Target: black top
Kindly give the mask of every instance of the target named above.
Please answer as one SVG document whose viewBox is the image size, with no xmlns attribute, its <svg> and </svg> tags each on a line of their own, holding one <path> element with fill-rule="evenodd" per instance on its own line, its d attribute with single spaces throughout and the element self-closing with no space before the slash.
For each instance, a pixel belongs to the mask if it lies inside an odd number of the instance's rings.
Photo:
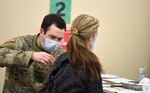
<svg viewBox="0 0 150 93">
<path fill-rule="evenodd" d="M 44 93 L 103 93 L 102 81 L 101 77 L 101 75 L 99 80 L 91 80 L 87 78 L 83 70 L 83 69 L 78 70 L 78 72 L 75 72 L 68 59 L 68 55 L 69 54 L 65 53 L 63 54 L 57 58 L 53 65 L 54 67 L 52 71 L 47 80 L 46 86 L 41 93 L 43 93 L 48 90 L 49 91 Z"/>
</svg>

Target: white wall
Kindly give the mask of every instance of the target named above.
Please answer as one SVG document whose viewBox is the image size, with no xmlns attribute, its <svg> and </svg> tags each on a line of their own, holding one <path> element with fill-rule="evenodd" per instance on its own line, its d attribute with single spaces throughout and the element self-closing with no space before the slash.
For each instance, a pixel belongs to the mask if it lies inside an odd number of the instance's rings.
<svg viewBox="0 0 150 93">
<path fill-rule="evenodd" d="M 146 75 L 150 78 L 150 41 L 149 43 L 150 37 L 150 0 L 72 0 L 72 4 L 71 19 L 72 20 L 80 14 L 84 13 L 92 15 L 98 18 L 100 21 L 99 35 L 97 39 L 96 44 L 94 51 L 100 59 L 105 69 L 106 73 L 114 74 L 132 79 L 136 79 L 137 77 L 138 68 L 146 66 L 147 67 L 146 71 Z M 11 38 L 22 35 L 38 33 L 42 19 L 49 11 L 49 0 L 0 0 L 0 33 L 1 35 L 0 40 L 0 44 L 5 41 Z M 2 79 L 0 81 L 0 90 L 2 90 L 3 81 L 4 77 L 4 69 L 0 69 Z"/>
</svg>

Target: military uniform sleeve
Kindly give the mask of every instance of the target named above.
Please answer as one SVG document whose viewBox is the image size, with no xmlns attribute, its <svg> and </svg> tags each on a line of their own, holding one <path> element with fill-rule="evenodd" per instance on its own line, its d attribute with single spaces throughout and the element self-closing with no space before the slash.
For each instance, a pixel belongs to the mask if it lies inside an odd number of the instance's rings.
<svg viewBox="0 0 150 93">
<path fill-rule="evenodd" d="M 5 67 L 14 65 L 27 66 L 29 65 L 30 59 L 33 52 L 34 51 L 25 51 L 24 48 L 25 46 L 22 40 L 15 38 L 17 39 L 13 39 L 4 43 L 5 44 L 0 45 L 0 67 Z"/>
</svg>

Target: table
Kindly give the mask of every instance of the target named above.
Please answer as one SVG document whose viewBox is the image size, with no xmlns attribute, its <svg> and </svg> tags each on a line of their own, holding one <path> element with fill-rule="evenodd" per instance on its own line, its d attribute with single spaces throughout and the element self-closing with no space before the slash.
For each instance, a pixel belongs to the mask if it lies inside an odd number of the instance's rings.
<svg viewBox="0 0 150 93">
<path fill-rule="evenodd" d="M 103 84 L 104 93 L 146 93 L 142 91 L 142 87 L 140 86 L 139 90 L 137 87 L 133 87 L 133 89 L 129 87 L 125 88 L 126 86 L 123 85 L 127 84 L 131 85 L 134 83 L 130 81 L 134 81 L 126 78 L 123 78 L 115 75 L 105 74 L 100 75 L 102 76 Z M 131 89 L 126 89 L 129 88 Z"/>
</svg>

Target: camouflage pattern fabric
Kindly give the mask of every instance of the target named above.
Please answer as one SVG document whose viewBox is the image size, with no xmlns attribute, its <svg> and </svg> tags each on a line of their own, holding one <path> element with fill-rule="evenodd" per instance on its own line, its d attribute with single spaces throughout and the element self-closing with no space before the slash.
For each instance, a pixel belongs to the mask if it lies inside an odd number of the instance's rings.
<svg viewBox="0 0 150 93">
<path fill-rule="evenodd" d="M 5 82 L 4 81 L 3 93 L 35 93 L 43 87 L 43 84 L 45 81 L 49 72 L 51 71 L 52 65 L 45 65 L 38 62 L 34 62 L 30 59 L 32 54 L 35 50 L 37 52 L 41 52 L 41 51 L 37 45 L 36 39 L 38 35 L 28 35 L 24 36 L 18 37 L 4 43 L 5 44 L 0 45 L 0 67 L 6 67 Z M 52 53 L 49 54 L 53 55 L 55 58 L 57 57 L 65 51 L 60 47 L 57 50 Z"/>
</svg>

